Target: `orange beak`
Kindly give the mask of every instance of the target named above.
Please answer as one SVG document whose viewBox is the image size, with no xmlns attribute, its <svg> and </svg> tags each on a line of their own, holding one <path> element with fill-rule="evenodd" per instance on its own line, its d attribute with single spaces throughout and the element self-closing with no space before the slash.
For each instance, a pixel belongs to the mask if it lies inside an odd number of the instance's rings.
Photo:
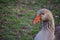
<svg viewBox="0 0 60 40">
<path fill-rule="evenodd" d="M 34 24 L 38 23 L 41 19 L 41 16 L 40 15 L 36 16 L 36 17 L 33 22 L 33 24 Z"/>
</svg>

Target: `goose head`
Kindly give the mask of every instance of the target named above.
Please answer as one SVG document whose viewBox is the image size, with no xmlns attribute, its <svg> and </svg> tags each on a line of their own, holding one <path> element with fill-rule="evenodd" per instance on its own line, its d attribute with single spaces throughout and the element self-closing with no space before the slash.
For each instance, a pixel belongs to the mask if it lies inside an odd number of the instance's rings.
<svg viewBox="0 0 60 40">
<path fill-rule="evenodd" d="M 35 24 L 39 22 L 40 21 L 48 21 L 53 19 L 52 13 L 47 9 L 45 8 L 38 10 L 35 18 L 33 22 L 33 24 Z"/>
<path fill-rule="evenodd" d="M 34 24 L 38 23 L 39 21 L 42 22 L 42 28 L 40 32 L 36 35 L 35 40 L 54 40 L 55 36 L 54 34 L 55 28 L 53 16 L 50 10 L 49 10 L 45 8 L 39 10 L 38 11 L 34 20 L 33 23 Z"/>
</svg>

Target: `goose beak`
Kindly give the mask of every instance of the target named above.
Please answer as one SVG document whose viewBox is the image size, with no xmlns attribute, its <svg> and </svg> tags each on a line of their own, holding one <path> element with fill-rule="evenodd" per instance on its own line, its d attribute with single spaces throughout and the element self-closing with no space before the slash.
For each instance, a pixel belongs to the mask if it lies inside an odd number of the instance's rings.
<svg viewBox="0 0 60 40">
<path fill-rule="evenodd" d="M 35 24 L 39 22 L 41 20 L 41 16 L 39 15 L 37 16 L 36 16 L 33 22 L 33 24 Z"/>
</svg>

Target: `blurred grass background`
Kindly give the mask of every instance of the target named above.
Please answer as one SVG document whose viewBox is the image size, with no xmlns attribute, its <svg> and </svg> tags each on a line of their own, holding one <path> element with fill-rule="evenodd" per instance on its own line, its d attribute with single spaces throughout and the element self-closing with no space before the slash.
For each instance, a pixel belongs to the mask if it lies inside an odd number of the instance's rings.
<svg viewBox="0 0 60 40">
<path fill-rule="evenodd" d="M 60 0 L 0 0 L 0 40 L 33 40 L 35 35 L 37 34 L 35 33 L 39 33 L 38 32 L 41 28 L 41 24 L 39 23 L 35 25 L 32 24 L 34 18 L 37 11 L 41 8 L 47 8 L 52 11 L 53 15 L 55 19 L 55 23 L 56 25 L 60 25 Z"/>
</svg>

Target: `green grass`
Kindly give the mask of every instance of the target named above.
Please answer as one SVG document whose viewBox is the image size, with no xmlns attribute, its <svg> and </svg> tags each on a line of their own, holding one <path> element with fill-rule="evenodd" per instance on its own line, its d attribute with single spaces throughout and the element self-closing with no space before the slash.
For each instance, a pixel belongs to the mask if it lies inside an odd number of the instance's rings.
<svg viewBox="0 0 60 40">
<path fill-rule="evenodd" d="M 5 29 L 5 30 L 3 34 L 0 35 L 4 36 L 3 35 L 4 34 L 5 37 L 2 38 L 4 38 L 10 40 L 19 40 L 17 39 L 21 40 L 33 40 L 33 37 L 36 32 L 38 32 L 39 28 L 38 30 L 38 26 L 33 25 L 33 22 L 34 16 L 36 12 L 33 10 L 33 11 L 26 8 L 15 7 L 15 5 L 13 9 L 13 6 L 8 7 L 10 6 L 7 7 L 9 8 L 5 7 L 4 9 L 7 9 L 2 11 L 6 13 L 4 14 L 3 15 L 7 14 L 5 15 L 7 16 L 1 16 L 4 18 L 1 18 L 1 21 L 4 21 L 4 23 L 2 27 L 6 28 Z M 10 9 L 10 10 L 9 11 L 9 9 Z M 21 11 L 23 12 L 20 12 Z M 39 25 L 39 24 L 38 23 L 38 25 Z M 20 36 L 21 37 L 19 37 L 19 36 Z M 18 37 L 18 38 L 17 38 L 17 37 Z"/>
<path fill-rule="evenodd" d="M 35 35 L 40 31 L 41 28 L 41 24 L 39 23 L 35 25 L 33 25 L 33 20 L 34 20 L 34 18 L 37 11 L 38 11 L 39 8 L 41 8 L 41 6 L 45 6 L 46 8 L 49 8 L 50 5 L 48 5 L 46 4 L 47 0 L 43 0 L 41 2 L 40 1 L 36 1 L 36 3 L 35 4 L 28 4 L 24 2 L 24 4 L 22 3 L 24 5 L 27 5 L 23 7 L 22 6 L 19 6 L 18 5 L 16 6 L 16 0 L 11 0 L 11 1 L 10 0 L 7 0 L 5 1 L 3 0 L 4 1 L 4 3 L 0 5 L 0 8 L 1 8 L 0 13 L 1 15 L 0 15 L 0 22 L 1 22 L 1 25 L 0 26 L 1 26 L 1 33 L 0 34 L 2 37 L 0 37 L 1 39 L 5 39 L 5 40 L 33 40 Z M 54 16 L 57 14 L 57 11 L 59 10 L 51 8 L 53 9 L 52 11 Z M 55 18 L 55 21 L 57 23 L 60 22 L 60 18 Z M 14 3 L 13 3 L 14 5 L 11 4 L 10 2 L 13 2 L 14 1 Z M 33 9 L 31 9 L 31 6 Z M 10 4 L 8 5 L 8 4 Z M 33 9 L 35 9 L 33 10 Z M 14 3 L 15 3 L 15 4 Z M 27 7 L 26 7 L 27 6 Z M 30 7 L 30 8 L 29 7 Z"/>
</svg>

